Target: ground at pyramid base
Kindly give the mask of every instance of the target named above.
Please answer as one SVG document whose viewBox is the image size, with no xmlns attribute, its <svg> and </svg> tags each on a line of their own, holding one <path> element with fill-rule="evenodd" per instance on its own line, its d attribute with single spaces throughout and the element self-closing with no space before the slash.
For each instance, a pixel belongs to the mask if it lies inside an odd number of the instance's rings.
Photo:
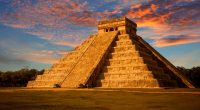
<svg viewBox="0 0 200 110">
<path fill-rule="evenodd" d="M 38 75 L 34 81 L 29 81 L 27 86 L 32 88 L 37 87 L 61 87 L 72 88 L 89 87 L 112 88 L 150 88 L 173 87 L 183 87 L 194 88 L 191 82 L 184 76 L 180 72 L 177 68 L 161 55 L 152 47 L 139 36 L 136 33 L 137 28 L 137 24 L 130 20 L 126 18 L 119 18 L 115 19 L 100 21 L 98 25 L 98 32 L 92 35 L 79 46 L 62 58 L 60 60 L 58 63 L 52 65 L 50 69 L 45 71 L 43 75 Z"/>
</svg>

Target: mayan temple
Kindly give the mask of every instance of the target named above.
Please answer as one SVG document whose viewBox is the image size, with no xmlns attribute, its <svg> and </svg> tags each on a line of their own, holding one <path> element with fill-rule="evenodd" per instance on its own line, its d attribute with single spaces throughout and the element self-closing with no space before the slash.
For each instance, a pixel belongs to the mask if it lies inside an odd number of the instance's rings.
<svg viewBox="0 0 200 110">
<path fill-rule="evenodd" d="M 98 32 L 92 35 L 79 46 L 62 58 L 61 58 L 59 62 L 55 64 L 53 64 L 51 68 L 45 71 L 43 75 L 38 75 L 34 81 L 29 81 L 27 87 L 61 87 L 70 88 L 89 87 L 112 88 L 148 88 L 171 87 L 185 87 L 192 88 L 194 87 L 190 81 L 186 77 L 181 74 L 177 68 L 161 55 L 152 47 L 139 36 L 136 34 L 137 28 L 137 24 L 130 20 L 126 18 L 119 18 L 117 19 L 106 20 L 98 22 Z"/>
</svg>

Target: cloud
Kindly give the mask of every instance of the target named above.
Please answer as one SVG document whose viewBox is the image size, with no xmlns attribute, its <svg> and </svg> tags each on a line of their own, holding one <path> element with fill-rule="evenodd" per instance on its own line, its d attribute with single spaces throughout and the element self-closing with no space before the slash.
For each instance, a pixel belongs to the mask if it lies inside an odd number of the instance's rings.
<svg viewBox="0 0 200 110">
<path fill-rule="evenodd" d="M 89 30 L 93 30 L 97 23 L 97 16 L 99 16 L 103 13 L 104 15 L 108 15 L 115 12 L 109 11 L 97 12 L 97 14 L 88 8 L 87 3 L 82 1 L 76 0 L 58 0 L 54 1 L 50 0 L 35 0 L 37 1 L 33 2 L 30 0 L 23 1 L 19 0 L 15 0 L 17 1 L 11 1 L 6 4 L 12 3 L 11 4 L 12 8 L 16 10 L 12 11 L 3 12 L 2 16 L 0 16 L 0 22 L 7 26 L 11 26 L 10 27 L 23 29 L 24 32 L 38 37 L 47 41 L 52 44 L 64 46 L 71 46 L 73 47 L 82 41 L 91 33 Z"/>
<path fill-rule="evenodd" d="M 78 29 L 73 31 L 74 30 L 61 31 L 42 30 L 38 30 L 27 32 L 30 34 L 38 37 L 39 38 L 43 39 L 47 41 L 51 44 L 55 45 L 62 46 L 74 47 L 80 44 L 81 44 L 82 41 L 88 37 L 90 33 L 94 31 L 94 30 L 92 31 L 86 28 L 81 30 Z"/>
<path fill-rule="evenodd" d="M 81 41 L 79 42 L 72 42 L 60 40 L 61 41 L 54 42 L 55 46 L 56 45 L 68 46 L 75 47 L 79 45 Z"/>
<path fill-rule="evenodd" d="M 0 64 L 5 64 L 14 63 L 18 63 L 16 64 L 24 62 L 25 64 L 26 60 L 18 58 L 13 56 L 9 56 L 8 58 L 8 56 L 1 53 L 0 56 Z"/>
<path fill-rule="evenodd" d="M 154 45 L 160 47 L 177 45 L 181 44 L 185 44 L 199 41 L 199 36 L 190 38 L 182 37 L 170 38 L 166 38 L 166 36 L 172 36 L 170 35 L 180 36 L 178 35 L 187 36 L 193 34 L 195 34 L 200 35 L 199 31 L 200 31 L 198 27 L 200 26 L 200 12 L 197 10 L 200 10 L 200 6 L 199 8 L 200 3 L 196 0 L 179 0 L 159 1 L 151 1 L 132 5 L 125 14 L 123 15 L 128 17 L 136 22 L 140 28 L 147 28 L 147 30 L 140 30 L 144 32 L 140 32 L 143 36 L 144 37 L 152 39 L 155 41 Z"/>
<path fill-rule="evenodd" d="M 67 54 L 69 52 L 65 51 L 63 51 L 57 50 L 59 51 L 53 50 L 34 50 L 36 51 L 32 51 L 26 54 L 22 55 L 23 58 L 28 61 L 39 62 L 39 63 L 52 64 L 58 61 L 58 59 L 62 56 Z"/>
<path fill-rule="evenodd" d="M 166 1 L 144 0 L 133 1 L 133 0 L 119 0 L 105 1 L 107 0 L 97 1 L 95 5 L 92 0 L 88 0 L 84 1 L 80 0 L 34 0 L 36 1 L 28 0 L 24 1 L 18 0 L 13 1 L 6 2 L 6 4 L 11 3 L 12 10 L 10 11 L 3 12 L 0 21 L 3 24 L 11 27 L 23 29 L 27 33 L 34 35 L 51 43 L 51 44 L 74 47 L 75 46 L 82 41 L 89 35 L 88 33 L 95 28 L 99 19 L 114 17 L 121 17 L 126 16 L 136 22 L 140 28 L 148 28 L 150 29 L 140 33 L 148 33 L 146 34 L 142 34 L 144 38 L 149 38 L 155 40 L 160 39 L 165 36 L 172 35 L 177 34 L 175 35 L 181 34 L 185 35 L 190 34 L 197 34 L 199 31 L 192 31 L 188 33 L 189 28 L 192 30 L 198 28 L 200 24 L 200 12 L 197 10 L 200 10 L 200 3 L 196 0 L 170 0 Z M 69 36 L 67 38 L 62 36 Z M 75 37 L 78 40 L 74 40 Z M 70 37 L 73 36 L 74 38 Z"/>
<path fill-rule="evenodd" d="M 182 25 L 194 25 L 199 24 L 200 18 L 198 15 L 200 14 L 200 12 L 198 11 L 200 8 L 198 7 L 200 3 L 197 1 L 190 1 L 172 0 L 174 1 L 170 0 L 166 2 L 164 1 L 153 1 L 147 2 L 143 4 L 138 4 L 131 6 L 131 7 L 125 15 L 126 16 L 138 22 L 139 26 L 146 26 L 155 27 L 170 26 L 170 27 Z"/>
<path fill-rule="evenodd" d="M 16 28 L 22 28 L 22 29 L 26 28 L 30 28 L 31 26 L 32 25 L 24 24 L 13 24 L 15 23 L 11 24 L 7 24 L 5 23 L 4 25 Z"/>
<path fill-rule="evenodd" d="M 8 25 L 13 26 L 13 24 L 28 24 L 32 26 L 44 26 L 54 28 L 59 28 L 67 26 L 69 24 L 75 24 L 89 26 L 95 26 L 96 21 L 97 22 L 95 17 L 96 17 L 94 13 L 88 9 L 87 4 L 87 2 L 83 2 L 75 0 L 58 0 L 54 1 L 50 0 L 36 0 L 35 3 L 32 3 L 31 0 L 26 0 L 28 1 L 21 1 L 19 2 L 13 1 L 13 7 L 17 9 L 13 12 L 9 12 L 5 14 L 2 18 L 3 22 L 7 24 Z"/>
<path fill-rule="evenodd" d="M 173 35 L 165 37 L 164 37 L 161 39 L 156 40 L 154 43 L 155 46 L 159 47 L 163 47 L 176 45 L 185 44 L 191 43 L 200 42 L 200 36 L 198 35 Z"/>
<path fill-rule="evenodd" d="M 42 44 L 34 42 L 26 42 L 23 40 L 15 38 L 11 38 L 13 39 L 11 41 L 9 37 L 7 38 L 1 38 L 0 41 L 0 52 L 1 50 L 0 57 L 0 63 L 3 64 L 20 64 L 29 65 L 30 62 L 34 62 L 46 64 L 51 64 L 55 62 L 61 57 L 68 53 L 67 48 L 60 48 L 52 46 L 51 46 L 47 48 L 43 46 L 41 46 Z M 56 48 L 58 49 L 55 49 Z"/>
</svg>

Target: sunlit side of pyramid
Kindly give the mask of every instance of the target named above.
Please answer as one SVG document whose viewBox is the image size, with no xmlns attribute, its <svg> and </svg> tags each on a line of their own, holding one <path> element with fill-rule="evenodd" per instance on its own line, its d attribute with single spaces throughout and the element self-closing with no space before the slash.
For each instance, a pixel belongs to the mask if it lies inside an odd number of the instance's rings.
<svg viewBox="0 0 200 110">
<path fill-rule="evenodd" d="M 54 64 L 49 70 L 45 70 L 44 75 L 38 75 L 34 81 L 29 81 L 27 87 L 55 87 L 55 86 L 72 88 L 85 87 L 91 87 L 114 88 L 148 88 L 171 87 L 185 87 L 194 88 L 190 81 L 183 76 L 171 63 L 162 56 L 140 37 L 136 35 L 137 24 L 126 18 L 118 18 L 120 19 L 115 19 L 100 21 L 98 25 L 98 33 L 91 36 L 79 46 L 72 51 L 61 59 L 58 63 Z"/>
</svg>

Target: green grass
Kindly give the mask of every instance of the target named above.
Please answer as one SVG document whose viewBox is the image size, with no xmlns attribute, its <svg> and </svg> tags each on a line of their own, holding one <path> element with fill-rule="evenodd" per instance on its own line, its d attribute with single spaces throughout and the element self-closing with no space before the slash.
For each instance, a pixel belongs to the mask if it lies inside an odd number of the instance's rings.
<svg viewBox="0 0 200 110">
<path fill-rule="evenodd" d="M 111 89 L 80 89 L 74 90 L 60 89 L 54 88 L 56 89 L 44 89 L 40 90 L 36 89 L 10 88 L 0 88 L 0 110 L 58 110 L 114 110 L 157 110 L 200 110 L 200 89 L 112 89 L 112 91 L 108 91 Z"/>
</svg>

